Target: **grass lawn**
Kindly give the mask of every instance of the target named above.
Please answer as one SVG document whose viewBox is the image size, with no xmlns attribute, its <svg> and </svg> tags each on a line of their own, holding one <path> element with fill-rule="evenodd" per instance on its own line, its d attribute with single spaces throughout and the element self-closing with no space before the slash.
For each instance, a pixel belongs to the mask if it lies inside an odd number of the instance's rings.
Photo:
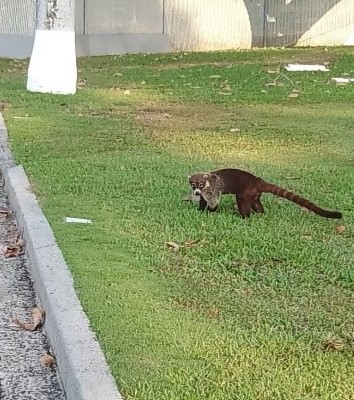
<svg viewBox="0 0 354 400">
<path fill-rule="evenodd" d="M 338 86 L 329 82 L 330 78 L 347 74 L 354 77 L 354 54 L 352 48 L 336 49 L 271 50 L 238 52 L 83 58 L 79 60 L 80 91 L 73 97 L 30 94 L 25 89 L 27 61 L 0 60 L 0 100 L 17 162 L 24 165 L 75 279 L 76 289 L 101 344 L 120 389 L 127 400 L 317 400 L 353 400 L 354 386 L 354 267 L 354 212 L 354 85 Z M 266 213 L 244 221 L 232 212 L 233 197 L 225 197 L 216 214 L 200 214 L 194 205 L 180 201 L 189 191 L 186 178 L 191 172 L 227 166 L 243 168 L 307 197 L 324 208 L 343 211 L 343 221 L 330 220 L 305 212 L 291 202 L 264 194 Z M 285 62 L 329 62 L 330 72 L 290 73 L 279 67 Z M 167 240 L 182 244 L 189 240 L 199 240 L 197 244 L 174 251 L 164 245 Z M 93 218 L 93 225 L 67 224 L 64 216 Z M 336 225 L 344 225 L 346 230 L 340 234 L 336 232 Z"/>
</svg>

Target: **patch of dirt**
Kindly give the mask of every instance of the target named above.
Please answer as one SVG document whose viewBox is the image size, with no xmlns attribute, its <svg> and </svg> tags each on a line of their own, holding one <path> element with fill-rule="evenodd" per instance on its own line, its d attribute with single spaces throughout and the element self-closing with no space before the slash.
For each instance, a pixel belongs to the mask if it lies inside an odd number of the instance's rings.
<svg viewBox="0 0 354 400">
<path fill-rule="evenodd" d="M 72 105 L 68 107 L 65 104 L 66 110 L 65 108 L 64 112 L 70 115 L 77 117 L 85 117 L 104 118 L 108 117 L 113 119 L 118 118 L 129 115 L 129 111 L 127 106 L 121 106 L 105 108 L 97 108 L 89 107 L 89 108 L 78 105 Z"/>
<path fill-rule="evenodd" d="M 10 103 L 4 101 L 0 101 L 0 112 L 2 112 L 6 110 L 11 107 Z"/>
<path fill-rule="evenodd" d="M 243 120 L 243 117 L 236 111 L 230 108 L 223 106 L 203 104 L 176 104 L 156 104 L 138 108 L 135 115 L 136 120 L 143 126 L 148 127 L 164 129 L 168 128 L 171 129 L 188 130 L 203 129 L 214 129 L 227 122 L 228 123 L 235 121 L 236 126 L 238 121 Z"/>
</svg>

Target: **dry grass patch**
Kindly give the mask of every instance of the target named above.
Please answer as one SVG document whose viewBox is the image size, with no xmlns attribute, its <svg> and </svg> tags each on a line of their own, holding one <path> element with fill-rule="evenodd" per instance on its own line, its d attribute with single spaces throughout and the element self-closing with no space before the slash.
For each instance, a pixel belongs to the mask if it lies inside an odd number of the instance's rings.
<svg viewBox="0 0 354 400">
<path fill-rule="evenodd" d="M 164 129 L 183 130 L 194 130 L 203 129 L 208 130 L 217 128 L 226 121 L 238 121 L 242 118 L 237 111 L 233 110 L 228 107 L 217 105 L 206 104 L 174 103 L 166 104 L 157 103 L 137 108 L 135 115 L 136 120 L 143 126 L 159 131 Z"/>
</svg>

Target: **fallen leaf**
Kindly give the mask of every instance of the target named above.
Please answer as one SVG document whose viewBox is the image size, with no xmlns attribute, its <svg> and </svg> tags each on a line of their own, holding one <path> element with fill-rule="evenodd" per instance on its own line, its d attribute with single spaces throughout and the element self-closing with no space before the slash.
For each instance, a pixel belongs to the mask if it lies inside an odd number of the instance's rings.
<svg viewBox="0 0 354 400">
<path fill-rule="evenodd" d="M 209 316 L 213 318 L 219 318 L 220 314 L 220 310 L 215 306 L 214 306 L 210 308 L 209 307 L 208 314 Z"/>
<path fill-rule="evenodd" d="M 280 72 L 277 70 L 268 70 L 267 73 L 270 74 L 275 74 Z"/>
<path fill-rule="evenodd" d="M 218 94 L 223 95 L 232 95 L 232 93 L 228 92 L 229 93 L 222 92 L 218 92 Z"/>
<path fill-rule="evenodd" d="M 253 291 L 251 288 L 242 288 L 244 289 L 240 289 L 240 293 L 245 296 L 247 296 L 252 295 Z"/>
<path fill-rule="evenodd" d="M 7 251 L 15 251 L 15 248 L 20 248 L 20 253 L 18 254 L 22 254 L 23 247 L 24 245 L 24 241 L 22 237 L 22 232 L 16 231 L 13 234 L 8 237 L 7 242 L 7 247 L 6 245 L 3 249 L 4 255 L 5 255 Z"/>
<path fill-rule="evenodd" d="M 14 247 L 18 246 L 23 247 L 24 245 L 24 241 L 22 237 L 22 232 L 18 232 L 18 231 L 13 234 L 14 235 L 9 236 L 8 241 L 7 239 L 8 244 L 10 247 Z"/>
<path fill-rule="evenodd" d="M 297 93 L 291 93 L 286 97 L 291 98 L 295 98 L 299 96 L 299 94 Z"/>
<path fill-rule="evenodd" d="M 193 240 L 194 239 L 185 241 L 183 245 L 186 247 L 190 247 L 199 243 L 200 241 L 199 239 Z"/>
<path fill-rule="evenodd" d="M 8 218 L 11 214 L 11 210 L 6 207 L 1 206 L 0 209 L 0 217 L 4 218 Z"/>
<path fill-rule="evenodd" d="M 340 234 L 344 233 L 346 229 L 345 226 L 341 225 L 337 225 L 335 229 L 338 234 Z"/>
<path fill-rule="evenodd" d="M 47 354 L 43 356 L 39 359 L 39 360 L 41 364 L 45 366 L 52 367 L 55 362 L 55 358 L 48 354 Z"/>
<path fill-rule="evenodd" d="M 22 248 L 20 245 L 10 246 L 8 245 L 3 247 L 2 252 L 5 257 L 6 258 L 13 257 L 17 257 L 21 254 Z"/>
<path fill-rule="evenodd" d="M 209 78 L 212 79 L 219 79 L 222 77 L 219 75 L 210 75 Z"/>
<path fill-rule="evenodd" d="M 301 238 L 304 239 L 308 240 L 312 240 L 312 236 L 308 235 L 302 235 Z M 306 210 L 307 209 L 303 210 L 306 211 Z"/>
<path fill-rule="evenodd" d="M 324 340 L 323 345 L 325 350 L 332 350 L 341 351 L 344 347 L 345 344 L 344 343 L 342 340 L 335 337 L 329 337 Z"/>
<path fill-rule="evenodd" d="M 124 93 L 124 95 L 130 95 L 130 90 L 125 90 Z"/>
<path fill-rule="evenodd" d="M 296 179 L 300 179 L 300 177 L 294 176 L 283 176 L 283 178 L 289 180 Z"/>
<path fill-rule="evenodd" d="M 167 242 L 165 243 L 167 247 L 169 247 L 171 250 L 175 251 L 179 250 L 180 247 L 181 246 L 177 244 L 177 243 L 169 241 L 170 242 Z"/>
<path fill-rule="evenodd" d="M 238 128 L 232 128 L 228 130 L 230 131 L 229 132 L 233 133 L 240 132 L 240 129 Z"/>
<path fill-rule="evenodd" d="M 87 82 L 87 79 L 86 78 L 82 78 L 78 80 L 77 87 L 80 88 L 86 86 Z"/>
<path fill-rule="evenodd" d="M 14 319 L 14 321 L 17 325 L 23 329 L 30 331 L 34 331 L 35 330 L 40 326 L 42 325 L 44 316 L 44 311 L 37 307 L 32 310 L 32 319 L 33 319 L 32 323 L 25 323 L 21 321 L 17 318 Z"/>
</svg>

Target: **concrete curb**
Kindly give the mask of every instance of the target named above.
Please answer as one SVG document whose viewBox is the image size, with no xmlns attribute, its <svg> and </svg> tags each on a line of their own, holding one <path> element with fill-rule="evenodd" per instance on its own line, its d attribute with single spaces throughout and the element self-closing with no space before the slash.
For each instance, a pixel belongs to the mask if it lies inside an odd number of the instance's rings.
<svg viewBox="0 0 354 400">
<path fill-rule="evenodd" d="M 98 342 L 89 327 L 89 322 L 76 295 L 71 274 L 56 241 L 49 224 L 43 213 L 35 196 L 31 190 L 30 184 L 22 166 L 15 166 L 7 142 L 7 131 L 0 113 L 0 163 L 7 194 L 19 227 L 23 230 L 29 266 L 37 295 L 43 308 L 46 312 L 45 329 L 49 342 L 56 359 L 60 379 L 66 394 L 67 400 L 123 400 L 110 372 Z"/>
</svg>

